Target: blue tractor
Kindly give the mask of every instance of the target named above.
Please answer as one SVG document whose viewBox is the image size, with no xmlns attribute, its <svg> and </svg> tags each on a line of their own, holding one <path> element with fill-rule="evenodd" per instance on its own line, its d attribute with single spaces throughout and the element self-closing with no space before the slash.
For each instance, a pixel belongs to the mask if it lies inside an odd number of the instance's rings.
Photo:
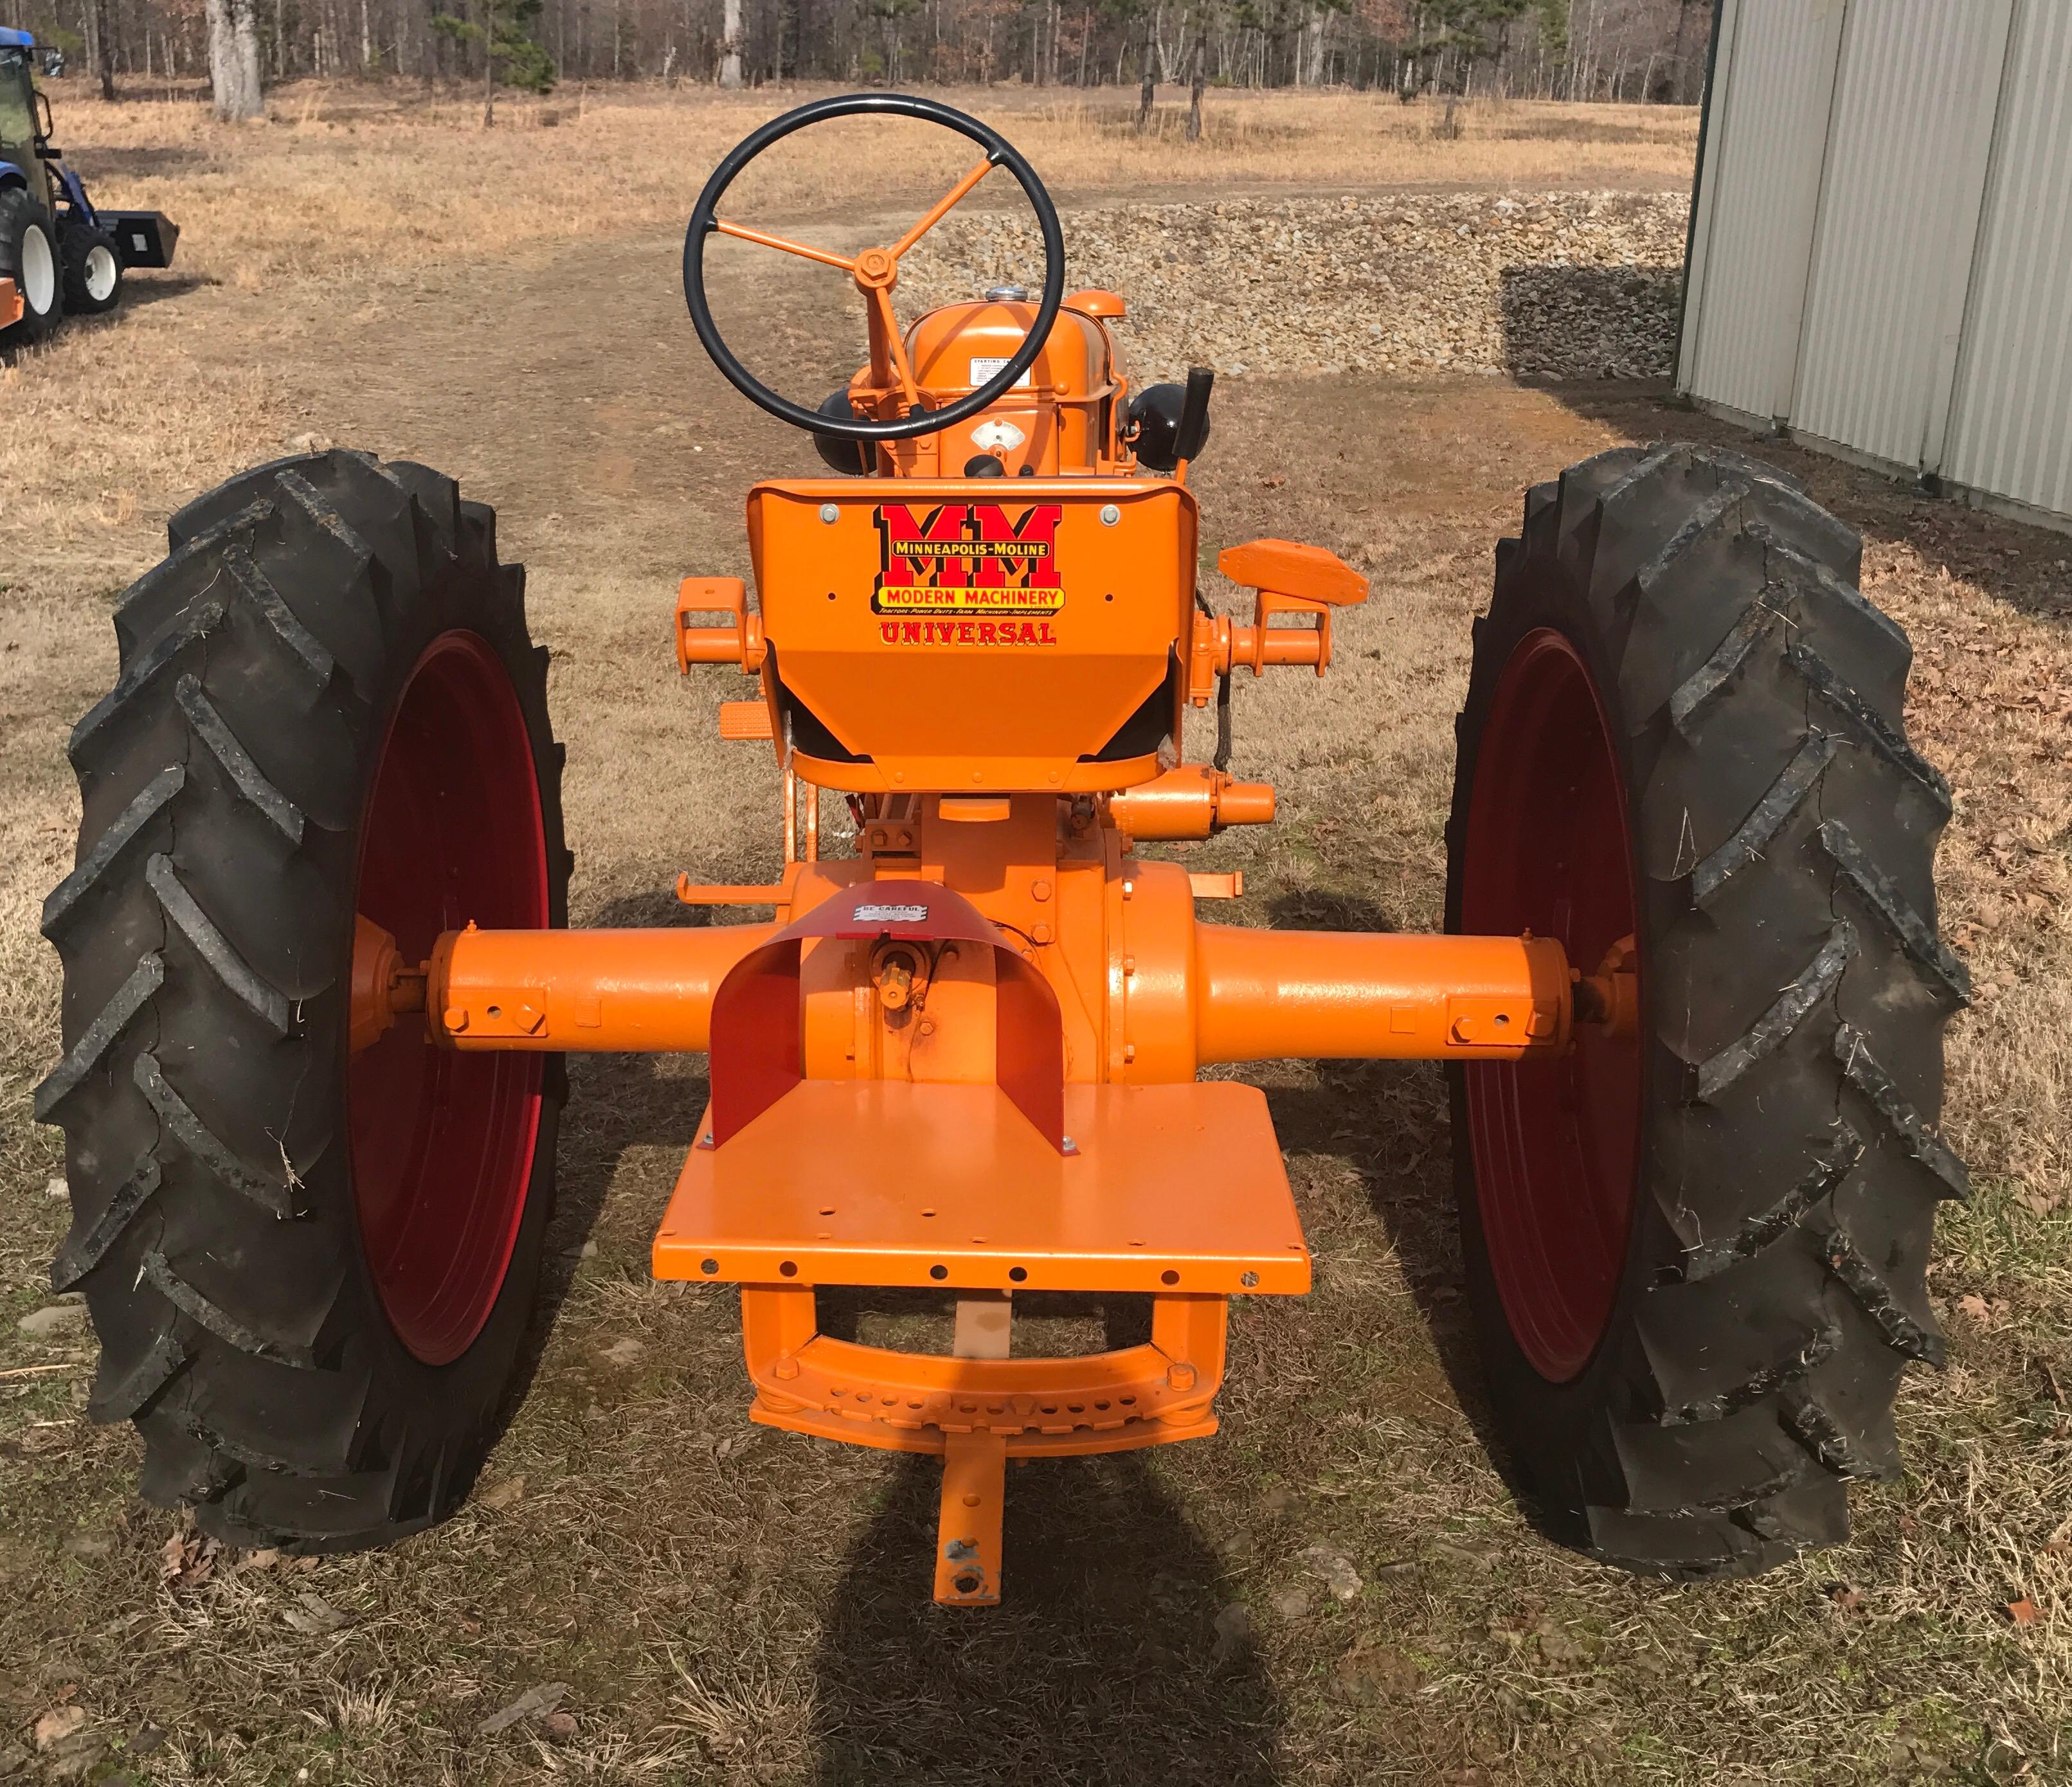
<svg viewBox="0 0 2072 1787">
<path fill-rule="evenodd" d="M 27 31 L 0 27 L 0 329 L 37 339 L 54 327 L 66 309 L 87 315 L 107 312 L 118 302 L 128 269 L 170 267 L 178 235 L 178 227 L 157 212 L 116 212 L 96 207 L 52 142 L 49 101 L 34 84 L 32 65 L 36 46 Z"/>
</svg>

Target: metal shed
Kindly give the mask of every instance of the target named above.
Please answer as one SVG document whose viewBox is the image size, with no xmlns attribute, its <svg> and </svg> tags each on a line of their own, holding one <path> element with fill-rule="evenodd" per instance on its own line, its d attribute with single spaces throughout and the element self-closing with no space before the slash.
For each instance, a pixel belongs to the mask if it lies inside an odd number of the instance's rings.
<svg viewBox="0 0 2072 1787">
<path fill-rule="evenodd" d="M 1676 388 L 1713 412 L 2047 525 L 2072 529 L 2072 0 L 1719 0 L 1687 258 Z"/>
</svg>

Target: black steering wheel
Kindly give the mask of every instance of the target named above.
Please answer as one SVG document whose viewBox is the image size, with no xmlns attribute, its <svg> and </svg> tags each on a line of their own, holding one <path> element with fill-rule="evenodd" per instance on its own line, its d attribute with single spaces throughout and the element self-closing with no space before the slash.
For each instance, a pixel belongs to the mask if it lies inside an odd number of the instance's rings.
<svg viewBox="0 0 2072 1787">
<path fill-rule="evenodd" d="M 810 103 L 771 119 L 725 156 L 705 184 L 691 216 L 684 251 L 683 280 L 689 312 L 701 343 L 719 370 L 744 396 L 770 413 L 808 432 L 866 442 L 895 442 L 949 428 L 979 413 L 1011 390 L 1040 352 L 1054 325 L 1063 295 L 1065 257 L 1057 209 L 1030 165 L 1001 136 L 979 120 L 935 101 L 894 92 L 837 96 Z M 858 114 L 911 117 L 940 125 L 968 138 L 985 149 L 985 158 L 890 249 L 871 249 L 851 259 L 720 219 L 716 207 L 734 181 L 752 160 L 781 139 L 816 123 Z M 890 298 L 898 260 L 997 164 L 1012 172 L 1031 205 L 1042 236 L 1046 273 L 1037 317 L 1022 344 L 993 379 L 940 409 L 923 410 Z M 843 418 L 792 403 L 767 388 L 746 370 L 727 346 L 713 319 L 704 286 L 704 248 L 715 232 L 771 247 L 849 272 L 873 309 L 872 326 L 885 337 L 887 359 L 905 392 L 908 412 L 904 419 L 885 421 Z"/>
</svg>

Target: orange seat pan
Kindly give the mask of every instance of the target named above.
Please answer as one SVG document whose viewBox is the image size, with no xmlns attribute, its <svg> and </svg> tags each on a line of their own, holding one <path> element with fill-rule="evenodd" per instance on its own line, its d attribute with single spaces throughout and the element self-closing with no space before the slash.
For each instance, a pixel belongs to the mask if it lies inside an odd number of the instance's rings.
<svg viewBox="0 0 2072 1787">
<path fill-rule="evenodd" d="M 1026 1290 L 1126 1291 L 1203 1295 L 1304 1292 L 1310 1288 L 1311 1263 L 1263 1093 L 1234 1082 L 1067 1085 L 1065 1125 L 1079 1152 L 1061 1156 L 995 1086 L 870 1080 L 803 1081 L 722 1147 L 692 1149 L 653 1244 L 653 1276 L 662 1280 Z"/>
</svg>

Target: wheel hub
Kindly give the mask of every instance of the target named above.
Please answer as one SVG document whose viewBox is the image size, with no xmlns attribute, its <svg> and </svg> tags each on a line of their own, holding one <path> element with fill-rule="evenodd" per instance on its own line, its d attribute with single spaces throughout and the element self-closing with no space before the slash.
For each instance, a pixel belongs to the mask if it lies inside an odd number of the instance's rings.
<svg viewBox="0 0 2072 1787">
<path fill-rule="evenodd" d="M 103 244 L 96 244 L 88 252 L 85 260 L 84 285 L 89 297 L 97 303 L 105 302 L 114 292 L 118 274 L 118 266 L 114 253 Z"/>
</svg>

